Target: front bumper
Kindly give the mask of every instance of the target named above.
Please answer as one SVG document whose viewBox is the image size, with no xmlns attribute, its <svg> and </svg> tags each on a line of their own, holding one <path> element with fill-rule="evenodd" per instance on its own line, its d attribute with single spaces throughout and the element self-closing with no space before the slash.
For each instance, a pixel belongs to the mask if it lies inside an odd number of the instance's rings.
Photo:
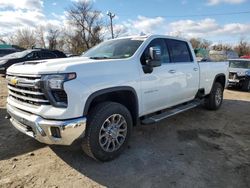
<svg viewBox="0 0 250 188">
<path fill-rule="evenodd" d="M 70 145 L 78 138 L 83 134 L 86 128 L 86 118 L 84 117 L 68 120 L 61 121 L 57 120 L 48 120 L 41 117 L 18 109 L 8 104 L 7 105 L 7 113 L 11 116 L 10 120 L 14 127 L 23 133 L 38 140 L 39 142 L 52 145 Z M 55 129 L 57 131 L 51 131 Z"/>
</svg>

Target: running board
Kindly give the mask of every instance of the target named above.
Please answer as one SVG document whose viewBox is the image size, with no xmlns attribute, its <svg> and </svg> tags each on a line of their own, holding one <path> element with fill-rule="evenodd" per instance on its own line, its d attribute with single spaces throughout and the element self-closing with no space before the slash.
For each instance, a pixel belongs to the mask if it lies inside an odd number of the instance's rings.
<svg viewBox="0 0 250 188">
<path fill-rule="evenodd" d="M 191 102 L 186 103 L 188 104 L 179 105 L 175 107 L 171 108 L 168 110 L 160 114 L 154 115 L 145 119 L 142 120 L 141 123 L 142 124 L 146 125 L 156 123 L 162 120 L 177 114 L 188 110 L 196 107 L 200 105 L 201 104 L 200 100 L 195 100 Z"/>
</svg>

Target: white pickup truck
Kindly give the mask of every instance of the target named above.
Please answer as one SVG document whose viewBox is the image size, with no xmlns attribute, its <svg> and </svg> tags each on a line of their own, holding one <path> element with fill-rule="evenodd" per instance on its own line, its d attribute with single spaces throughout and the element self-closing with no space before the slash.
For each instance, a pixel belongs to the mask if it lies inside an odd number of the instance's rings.
<svg viewBox="0 0 250 188">
<path fill-rule="evenodd" d="M 224 88 L 227 84 L 228 76 L 228 62 L 219 63 L 209 62 L 197 63 L 190 43 L 182 39 L 159 35 L 151 35 L 120 38 L 106 41 L 89 50 L 81 57 L 67 58 L 33 62 L 25 62 L 13 65 L 7 71 L 8 89 L 7 107 L 8 117 L 17 129 L 43 143 L 49 144 L 70 145 L 78 138 L 82 138 L 82 148 L 89 156 L 101 161 L 106 161 L 114 159 L 126 148 L 133 126 L 140 124 L 152 124 L 183 111 L 193 108 L 203 103 L 205 107 L 211 110 L 216 110 L 222 105 Z"/>
</svg>

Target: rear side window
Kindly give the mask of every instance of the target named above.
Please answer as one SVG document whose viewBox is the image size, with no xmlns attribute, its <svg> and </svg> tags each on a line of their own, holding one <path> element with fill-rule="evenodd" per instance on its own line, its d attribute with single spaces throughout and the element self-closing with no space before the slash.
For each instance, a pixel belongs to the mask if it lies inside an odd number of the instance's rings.
<svg viewBox="0 0 250 188">
<path fill-rule="evenodd" d="M 58 57 L 54 54 L 49 52 L 40 52 L 40 55 L 42 59 L 48 59 L 55 58 Z"/>
<path fill-rule="evenodd" d="M 189 48 L 187 43 L 183 41 L 175 40 L 171 39 L 167 39 L 167 43 L 169 48 L 170 54 L 170 55 L 172 62 L 177 62 L 175 63 L 182 62 L 193 62 L 193 59 Z"/>
</svg>

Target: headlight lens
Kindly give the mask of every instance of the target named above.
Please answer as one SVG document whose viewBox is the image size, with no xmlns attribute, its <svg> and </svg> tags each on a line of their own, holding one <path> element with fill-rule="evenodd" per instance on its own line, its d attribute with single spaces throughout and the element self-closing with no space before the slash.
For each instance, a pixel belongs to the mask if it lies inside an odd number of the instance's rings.
<svg viewBox="0 0 250 188">
<path fill-rule="evenodd" d="M 64 74 L 60 74 L 50 75 L 46 75 L 41 79 L 47 82 L 47 86 L 49 86 L 49 88 L 53 90 L 54 89 L 63 89 L 63 86 L 64 82 L 75 79 L 76 77 L 76 73 L 68 73 Z"/>
<path fill-rule="evenodd" d="M 64 83 L 68 81 L 72 80 L 76 78 L 76 73 L 65 73 L 63 74 L 59 74 L 43 75 L 41 81 L 42 79 L 41 85 L 42 89 L 46 96 L 49 100 L 53 106 L 58 107 L 67 107 L 67 95 L 64 90 Z"/>
<path fill-rule="evenodd" d="M 250 70 L 249 70 L 244 73 L 248 76 L 250 76 Z"/>
</svg>

